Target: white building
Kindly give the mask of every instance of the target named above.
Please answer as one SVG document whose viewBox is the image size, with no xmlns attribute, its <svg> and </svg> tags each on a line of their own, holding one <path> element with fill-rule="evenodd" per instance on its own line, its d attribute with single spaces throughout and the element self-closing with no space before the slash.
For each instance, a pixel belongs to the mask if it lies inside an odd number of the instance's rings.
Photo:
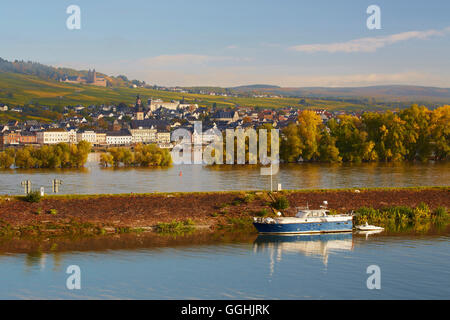
<svg viewBox="0 0 450 320">
<path fill-rule="evenodd" d="M 132 143 L 132 136 L 129 132 L 123 131 L 119 131 L 115 132 L 108 132 L 106 135 L 106 144 L 109 145 L 128 145 Z"/>
<path fill-rule="evenodd" d="M 155 100 L 149 99 L 148 102 L 148 106 L 152 112 L 162 107 L 163 108 L 170 110 L 177 110 L 180 105 L 180 101 L 164 102 L 159 99 Z"/>
<path fill-rule="evenodd" d="M 107 144 L 106 139 L 106 133 L 98 132 L 96 134 L 96 140 L 95 145 L 96 145 L 100 146 L 105 145 Z"/>
<path fill-rule="evenodd" d="M 69 140 L 69 144 L 70 143 L 76 144 L 77 142 L 77 132 L 74 130 L 72 129 L 68 131 Z"/>
<path fill-rule="evenodd" d="M 82 141 L 86 141 L 92 144 L 92 145 L 96 144 L 97 140 L 96 132 L 92 131 L 85 131 L 83 132 L 78 132 L 77 135 L 77 140 L 78 142 Z"/>
<path fill-rule="evenodd" d="M 157 132 L 156 137 L 157 143 L 160 144 L 169 144 L 171 141 L 171 136 L 170 132 L 166 131 L 168 132 L 163 131 L 165 132 Z"/>
<path fill-rule="evenodd" d="M 132 142 L 135 143 L 152 143 L 156 142 L 157 138 L 157 130 L 153 128 L 149 128 L 137 127 L 139 128 L 129 130 L 132 136 Z"/>
<path fill-rule="evenodd" d="M 46 131 L 36 132 L 37 139 L 37 143 L 42 145 L 45 144 L 69 143 L 70 141 L 69 136 L 69 132 L 68 132 L 64 130 L 50 130 Z"/>
</svg>

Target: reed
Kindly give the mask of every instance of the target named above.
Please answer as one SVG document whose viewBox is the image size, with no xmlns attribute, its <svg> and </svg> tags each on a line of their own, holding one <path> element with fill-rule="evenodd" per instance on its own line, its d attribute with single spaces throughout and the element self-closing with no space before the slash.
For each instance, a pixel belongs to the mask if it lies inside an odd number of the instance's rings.
<svg viewBox="0 0 450 320">
<path fill-rule="evenodd" d="M 187 219 L 183 221 L 173 221 L 169 223 L 158 223 L 155 228 L 156 232 L 166 234 L 171 234 L 175 233 L 176 234 L 185 233 L 193 231 L 195 223 L 190 219 Z"/>
<path fill-rule="evenodd" d="M 354 223 L 359 224 L 369 223 L 389 225 L 390 224 L 397 224 L 399 225 L 411 223 L 425 222 L 433 220 L 443 220 L 448 219 L 447 209 L 443 207 L 439 207 L 432 212 L 426 203 L 421 203 L 415 207 L 399 206 L 394 206 L 377 209 L 366 207 L 362 207 L 355 212 Z"/>
</svg>

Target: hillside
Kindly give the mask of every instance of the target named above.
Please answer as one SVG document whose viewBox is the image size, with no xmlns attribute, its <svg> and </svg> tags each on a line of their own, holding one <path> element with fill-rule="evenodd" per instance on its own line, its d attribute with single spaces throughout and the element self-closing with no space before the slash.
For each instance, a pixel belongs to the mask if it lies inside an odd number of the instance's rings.
<svg viewBox="0 0 450 320">
<path fill-rule="evenodd" d="M 86 77 L 89 71 L 85 70 L 77 70 L 69 68 L 58 68 L 31 61 L 10 61 L 0 58 L 0 72 L 13 73 L 25 75 L 35 76 L 43 80 L 53 80 L 57 81 L 69 77 Z M 120 87 L 129 86 L 133 84 L 140 85 L 146 83 L 136 80 L 129 81 L 126 76 L 121 75 L 116 77 L 106 75 L 98 72 L 97 75 L 103 77 L 107 80 L 108 86 L 113 87 Z"/>
<path fill-rule="evenodd" d="M 336 110 L 363 110 L 368 108 L 375 109 L 385 108 L 389 106 L 372 106 L 343 101 L 330 101 L 323 99 L 273 98 L 231 97 L 171 92 L 144 88 L 130 88 L 126 87 L 110 88 L 99 87 L 87 85 L 60 83 L 62 82 L 41 79 L 35 76 L 0 72 L 0 102 L 12 106 L 31 104 L 54 106 L 104 104 L 123 102 L 127 104 L 133 103 L 137 94 L 141 95 L 144 102 L 149 97 L 162 99 L 165 101 L 185 99 L 187 103 L 196 103 L 203 106 L 211 106 L 215 103 L 219 107 L 249 106 L 267 108 L 275 108 L 291 106 L 309 108 Z"/>
<path fill-rule="evenodd" d="M 226 107 L 238 105 L 251 106 L 258 106 L 268 108 L 291 106 L 310 108 L 321 108 L 333 110 L 371 110 L 403 107 L 413 103 L 429 105 L 450 103 L 450 88 L 443 88 L 396 85 L 384 86 L 331 88 L 321 87 L 287 88 L 272 85 L 256 84 L 229 88 L 213 87 L 184 87 L 190 94 L 148 89 L 138 89 L 141 94 L 145 96 L 170 100 L 178 100 L 184 97 L 189 101 L 208 106 L 214 104 Z M 86 77 L 88 71 L 53 67 L 30 61 L 10 61 L 0 58 L 0 103 L 18 105 L 39 103 L 45 105 L 62 106 L 70 104 L 93 104 L 125 102 L 132 102 L 136 94 L 136 89 L 129 89 L 134 85 L 141 87 L 145 86 L 145 82 L 137 80 L 131 80 L 122 75 L 115 77 L 98 72 L 98 75 L 103 77 L 107 80 L 108 88 L 97 88 L 90 86 L 63 84 L 58 81 L 70 76 Z M 284 96 L 284 98 L 253 98 L 254 95 Z M 227 94 L 227 97 L 203 95 L 212 91 L 217 94 Z M 238 94 L 239 97 L 228 97 L 233 94 Z"/>
<path fill-rule="evenodd" d="M 251 91 L 255 93 L 275 94 L 294 97 L 327 98 L 333 98 L 358 99 L 371 98 L 380 101 L 400 102 L 431 103 L 450 103 L 450 88 L 444 88 L 417 86 L 397 85 L 387 85 L 385 86 L 355 87 L 338 87 L 334 88 L 318 87 L 290 88 L 271 87 L 269 86 L 249 86 L 236 88 L 237 91 Z"/>
</svg>

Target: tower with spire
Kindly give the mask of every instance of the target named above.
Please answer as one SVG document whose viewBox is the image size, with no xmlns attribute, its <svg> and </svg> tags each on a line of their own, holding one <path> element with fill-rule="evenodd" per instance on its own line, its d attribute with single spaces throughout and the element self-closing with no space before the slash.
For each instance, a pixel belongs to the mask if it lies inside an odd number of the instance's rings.
<svg viewBox="0 0 450 320">
<path fill-rule="evenodd" d="M 142 102 L 139 95 L 137 95 L 136 100 L 135 108 L 136 118 L 138 120 L 144 120 L 144 110 L 143 112 Z"/>
</svg>

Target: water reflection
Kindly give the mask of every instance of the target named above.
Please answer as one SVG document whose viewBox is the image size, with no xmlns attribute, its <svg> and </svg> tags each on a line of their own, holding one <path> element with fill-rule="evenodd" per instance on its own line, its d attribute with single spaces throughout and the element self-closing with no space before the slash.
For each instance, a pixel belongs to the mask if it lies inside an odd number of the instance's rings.
<svg viewBox="0 0 450 320">
<path fill-rule="evenodd" d="M 270 256 L 270 275 L 273 275 L 275 267 L 275 263 L 281 263 L 283 254 L 300 253 L 306 256 L 320 257 L 324 265 L 328 266 L 328 258 L 330 254 L 338 253 L 342 251 L 349 251 L 353 250 L 353 244 L 352 233 L 340 233 L 338 234 L 297 235 L 259 235 L 257 239 L 255 240 L 253 249 L 255 253 L 268 253 Z"/>
<path fill-rule="evenodd" d="M 0 239 L 0 275 L 0 298 L 82 299 L 310 299 L 446 299 L 449 295 L 449 231 L 440 229 L 424 234 L 415 232 L 394 234 L 387 232 L 371 236 L 366 240 L 365 235 L 339 234 L 288 236 L 261 236 L 231 233 L 204 233 L 193 235 L 168 237 L 155 234 L 129 234 L 88 238 L 64 239 Z M 66 267 L 73 264 L 79 265 L 83 271 L 82 290 L 77 293 L 66 289 Z M 383 267 L 383 291 L 367 290 L 367 280 L 366 267 L 375 263 Z"/>
<path fill-rule="evenodd" d="M 369 236 L 374 235 L 381 233 L 385 232 L 383 231 L 385 230 L 376 230 L 366 231 L 362 231 L 358 230 L 357 232 L 356 230 L 356 234 L 365 236 L 365 239 L 368 240 L 369 238 Z"/>
<path fill-rule="evenodd" d="M 23 189 L 20 183 L 24 180 L 30 180 L 35 188 L 45 186 L 47 190 L 51 189 L 51 179 L 59 179 L 63 181 L 60 192 L 66 194 L 75 193 L 82 194 L 105 193 L 140 193 L 157 192 L 216 191 L 239 190 L 270 190 L 270 176 L 260 176 L 260 167 L 255 165 L 251 166 L 226 165 L 218 166 L 188 165 L 177 165 L 167 168 L 101 168 L 97 162 L 98 154 L 91 154 L 85 168 L 75 169 L 0 170 L 0 194 L 23 194 Z M 450 163 L 443 162 L 438 163 L 431 162 L 427 164 L 393 163 L 334 164 L 305 163 L 301 164 L 281 164 L 279 173 L 273 177 L 273 185 L 282 184 L 282 189 L 328 188 L 399 187 L 448 185 L 450 178 Z"/>
<path fill-rule="evenodd" d="M 47 254 L 39 251 L 34 251 L 36 252 L 30 252 L 25 255 L 25 268 L 27 272 L 28 272 L 34 269 L 44 270 L 46 266 L 47 258 Z"/>
</svg>

